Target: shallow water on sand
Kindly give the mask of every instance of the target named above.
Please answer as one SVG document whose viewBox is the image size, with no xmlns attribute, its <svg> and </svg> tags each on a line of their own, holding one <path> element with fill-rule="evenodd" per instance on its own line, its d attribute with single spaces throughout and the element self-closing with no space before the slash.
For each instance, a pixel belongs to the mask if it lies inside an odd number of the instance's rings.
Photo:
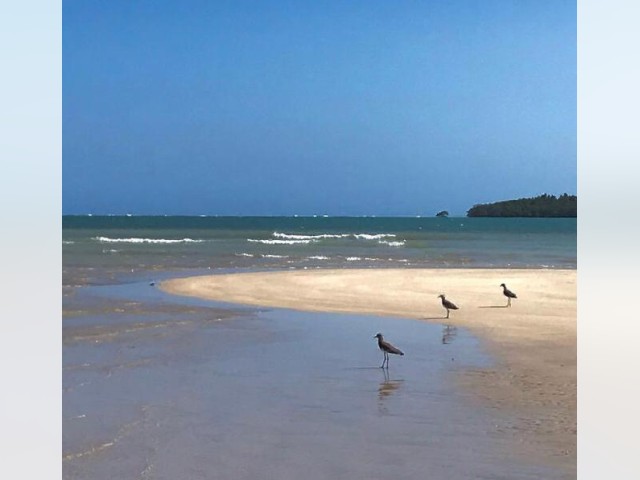
<svg viewBox="0 0 640 480">
<path fill-rule="evenodd" d="M 371 316 L 310 313 L 276 309 L 257 309 L 169 296 L 143 282 L 136 284 L 78 288 L 71 302 L 81 304 L 80 314 L 63 318 L 63 479 L 153 478 L 158 479 L 313 479 L 340 478 L 519 479 L 560 478 L 558 472 L 515 458 L 496 430 L 493 413 L 478 406 L 453 381 L 458 370 L 492 364 L 474 337 L 465 330 L 407 320 Z M 378 368 L 383 358 L 372 336 L 379 332 L 407 353 L 404 357 L 392 356 L 388 371 Z"/>
</svg>

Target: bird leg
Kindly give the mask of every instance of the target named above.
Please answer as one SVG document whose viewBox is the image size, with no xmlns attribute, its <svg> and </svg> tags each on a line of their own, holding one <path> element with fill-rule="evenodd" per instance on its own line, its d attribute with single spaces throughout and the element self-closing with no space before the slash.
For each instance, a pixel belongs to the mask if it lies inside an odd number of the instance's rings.
<svg viewBox="0 0 640 480">
<path fill-rule="evenodd" d="M 449 309 L 447 309 L 447 314 L 446 318 L 448 319 L 449 317 L 449 313 L 450 313 Z"/>
<path fill-rule="evenodd" d="M 508 297 L 508 305 L 506 306 L 510 307 L 511 305 L 511 297 Z"/>
</svg>

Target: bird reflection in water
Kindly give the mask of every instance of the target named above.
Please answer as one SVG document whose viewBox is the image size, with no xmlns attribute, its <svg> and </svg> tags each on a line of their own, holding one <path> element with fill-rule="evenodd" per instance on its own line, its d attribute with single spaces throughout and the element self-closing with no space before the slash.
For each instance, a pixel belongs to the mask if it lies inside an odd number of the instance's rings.
<svg viewBox="0 0 640 480">
<path fill-rule="evenodd" d="M 443 326 L 442 337 L 442 344 L 448 344 L 452 343 L 455 338 L 457 334 L 457 327 L 450 325 L 445 325 Z"/>
<path fill-rule="evenodd" d="M 385 404 L 386 400 L 401 386 L 404 381 L 401 379 L 391 380 L 388 370 L 383 369 L 384 380 L 380 384 L 378 390 L 378 410 L 381 415 L 385 415 L 389 414 L 388 408 Z"/>
</svg>

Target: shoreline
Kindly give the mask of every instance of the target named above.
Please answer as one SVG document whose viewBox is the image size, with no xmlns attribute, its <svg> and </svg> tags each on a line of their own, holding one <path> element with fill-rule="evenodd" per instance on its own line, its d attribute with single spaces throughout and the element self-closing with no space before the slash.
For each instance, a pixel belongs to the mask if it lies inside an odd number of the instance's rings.
<svg viewBox="0 0 640 480">
<path fill-rule="evenodd" d="M 299 270 L 209 275 L 161 281 L 160 288 L 168 293 L 247 305 L 276 307 L 307 311 L 374 314 L 462 326 L 478 336 L 497 362 L 494 368 L 468 370 L 456 380 L 472 393 L 471 400 L 513 417 L 498 428 L 504 435 L 513 435 L 514 443 L 523 454 L 536 457 L 573 475 L 576 470 L 576 362 L 577 309 L 576 292 L 577 270 L 543 269 L 371 269 Z M 461 309 L 452 312 L 448 321 L 437 297 L 442 292 Z M 519 295 L 510 308 L 506 308 L 506 299 L 502 294 L 500 283 L 504 283 Z"/>
</svg>

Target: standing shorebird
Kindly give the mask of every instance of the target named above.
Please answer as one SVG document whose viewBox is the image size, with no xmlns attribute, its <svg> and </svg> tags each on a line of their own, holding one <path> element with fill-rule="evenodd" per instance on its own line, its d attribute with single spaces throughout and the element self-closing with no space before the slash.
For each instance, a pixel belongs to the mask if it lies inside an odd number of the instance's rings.
<svg viewBox="0 0 640 480">
<path fill-rule="evenodd" d="M 449 311 L 452 310 L 458 310 L 458 307 L 450 301 L 446 299 L 444 294 L 442 294 L 437 297 L 441 299 L 443 307 L 447 310 L 447 314 L 446 318 L 449 318 Z"/>
<path fill-rule="evenodd" d="M 404 353 L 400 350 L 383 339 L 383 335 L 381 333 L 377 333 L 373 338 L 377 338 L 379 347 L 383 352 L 384 355 L 383 362 L 380 368 L 384 368 L 386 361 L 387 368 L 388 370 L 389 358 L 389 353 L 400 355 L 404 355 Z"/>
<path fill-rule="evenodd" d="M 516 294 L 507 288 L 505 284 L 503 283 L 499 286 L 503 287 L 503 294 L 508 298 L 508 302 L 506 306 L 509 307 L 511 306 L 511 299 L 513 298 L 517 298 Z"/>
</svg>

